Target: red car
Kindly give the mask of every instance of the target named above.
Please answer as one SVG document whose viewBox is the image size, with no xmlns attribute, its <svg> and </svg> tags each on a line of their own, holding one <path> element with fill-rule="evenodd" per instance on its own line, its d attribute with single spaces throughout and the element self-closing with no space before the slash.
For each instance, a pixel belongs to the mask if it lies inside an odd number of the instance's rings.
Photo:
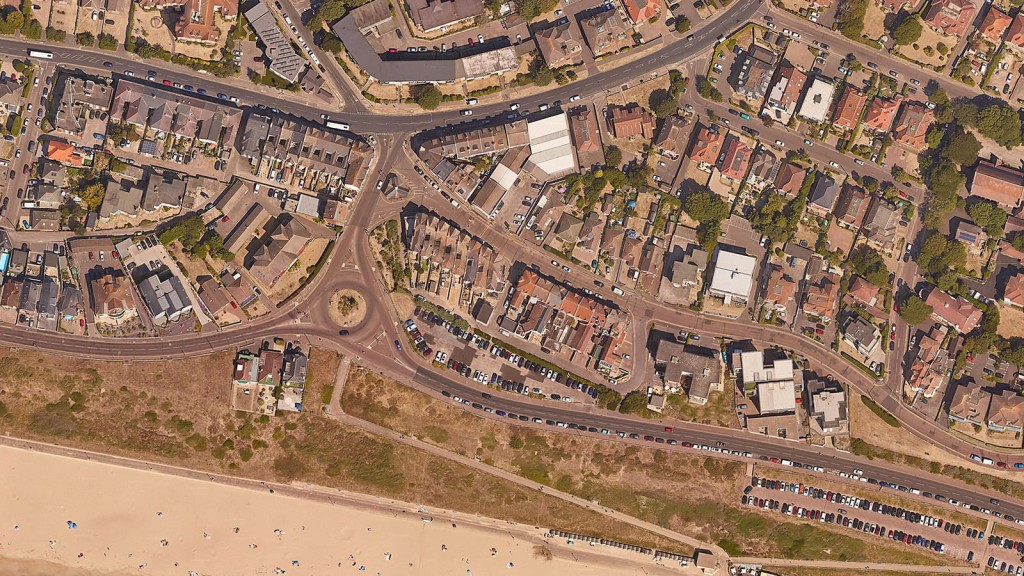
<svg viewBox="0 0 1024 576">
<path fill-rule="evenodd" d="M 820 328 L 818 328 L 814 330 L 817 335 L 822 335 L 824 334 L 824 330 Z"/>
<path fill-rule="evenodd" d="M 667 433 L 672 433 L 673 429 L 674 428 L 669 427 L 665 427 L 664 430 Z"/>
<path fill-rule="evenodd" d="M 387 51 L 390 53 L 396 53 L 399 51 L 395 48 L 391 48 Z"/>
<path fill-rule="evenodd" d="M 890 339 L 894 341 L 895 339 L 895 331 L 893 330 L 894 331 L 890 331 Z"/>
<path fill-rule="evenodd" d="M 168 80 L 164 80 L 163 83 L 164 85 L 168 86 L 172 86 L 172 82 Z"/>
<path fill-rule="evenodd" d="M 469 47 L 474 45 L 474 40 L 471 36 L 468 40 Z"/>
</svg>

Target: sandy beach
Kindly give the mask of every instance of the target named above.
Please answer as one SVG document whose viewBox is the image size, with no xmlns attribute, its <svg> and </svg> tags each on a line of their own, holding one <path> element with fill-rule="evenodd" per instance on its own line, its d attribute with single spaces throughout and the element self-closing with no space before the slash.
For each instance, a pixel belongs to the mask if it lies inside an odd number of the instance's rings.
<svg viewBox="0 0 1024 576">
<path fill-rule="evenodd" d="M 100 576 L 132 574 L 221 576 L 226 575 L 465 575 L 469 576 L 558 574 L 562 576 L 682 574 L 682 568 L 659 565 L 649 556 L 559 539 L 543 540 L 543 530 L 500 521 L 435 510 L 358 495 L 335 495 L 330 503 L 100 463 L 0 446 L 0 573 L 5 575 Z"/>
</svg>

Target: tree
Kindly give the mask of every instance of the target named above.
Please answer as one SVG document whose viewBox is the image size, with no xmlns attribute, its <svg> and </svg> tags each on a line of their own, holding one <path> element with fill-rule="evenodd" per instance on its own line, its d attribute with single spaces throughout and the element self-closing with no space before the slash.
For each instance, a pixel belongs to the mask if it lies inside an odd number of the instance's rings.
<svg viewBox="0 0 1024 576">
<path fill-rule="evenodd" d="M 978 154 L 981 149 L 981 145 L 973 134 L 959 129 L 951 132 L 947 126 L 946 130 L 949 135 L 940 153 L 945 158 L 959 165 L 967 165 L 972 164 L 977 160 Z"/>
<path fill-rule="evenodd" d="M 900 22 L 892 31 L 892 39 L 899 45 L 909 45 L 920 39 L 923 30 L 921 22 L 916 15 L 911 15 Z"/>
<path fill-rule="evenodd" d="M 950 100 L 943 87 L 936 87 L 928 96 L 929 101 L 937 106 L 944 106 L 949 104 Z"/>
<path fill-rule="evenodd" d="M 984 228 L 987 234 L 992 237 L 997 237 L 1001 236 L 1008 217 L 1007 213 L 992 201 L 983 199 L 977 199 L 967 206 L 967 212 L 978 226 Z"/>
<path fill-rule="evenodd" d="M 649 414 L 647 393 L 643 391 L 636 390 L 629 393 L 623 398 L 621 403 L 618 408 L 619 412 L 626 414 L 633 414 L 642 416 L 646 416 Z"/>
<path fill-rule="evenodd" d="M 654 110 L 655 116 L 660 119 L 664 119 L 669 117 L 676 113 L 677 109 L 677 105 L 673 99 L 665 99 L 658 103 Z"/>
<path fill-rule="evenodd" d="M 1005 348 L 999 353 L 999 357 L 1003 360 L 1020 368 L 1020 367 L 1024 366 L 1024 341 L 1018 338 L 1015 338 L 1010 340 Z"/>
<path fill-rule="evenodd" d="M 925 321 L 933 313 L 933 308 L 918 296 L 911 294 L 901 305 L 899 311 L 900 316 L 910 325 L 915 326 Z"/>
<path fill-rule="evenodd" d="M 712 221 L 721 221 L 728 217 L 729 213 L 730 207 L 721 197 L 705 189 L 701 189 L 693 193 L 687 197 L 684 203 L 684 209 L 689 216 L 701 223 Z"/>
<path fill-rule="evenodd" d="M 604 148 L 605 162 L 605 166 L 616 167 L 621 166 L 622 162 L 622 153 L 620 149 L 615 146 L 609 146 Z"/>
<path fill-rule="evenodd" d="M 46 39 L 53 42 L 64 43 L 66 40 L 67 33 L 65 31 L 55 28 L 49 25 L 45 30 Z"/>
<path fill-rule="evenodd" d="M 877 286 L 882 287 L 889 285 L 889 271 L 886 266 L 884 261 L 876 250 L 870 248 L 865 244 L 861 244 L 854 249 L 850 254 L 848 262 L 855 272 L 866 279 L 869 282 Z"/>
<path fill-rule="evenodd" d="M 420 85 L 416 92 L 415 101 L 422 108 L 426 110 L 435 110 L 442 101 L 443 96 L 439 89 L 434 84 Z"/>
<path fill-rule="evenodd" d="M 100 34 L 98 37 L 98 48 L 106 50 L 116 50 L 118 43 L 117 39 L 113 35 L 107 34 Z"/>
<path fill-rule="evenodd" d="M 866 14 L 868 0 L 850 0 L 844 3 L 843 10 L 839 11 L 836 16 L 836 20 L 839 25 L 841 33 L 846 37 L 856 41 L 860 42 L 864 28 L 864 18 Z"/>
<path fill-rule="evenodd" d="M 25 22 L 25 15 L 19 10 L 9 9 L 0 20 L 0 34 L 10 35 L 21 29 Z"/>
<path fill-rule="evenodd" d="M 685 33 L 689 30 L 691 26 L 691 22 L 685 17 L 680 16 L 676 18 L 674 26 L 677 33 Z"/>
<path fill-rule="evenodd" d="M 552 83 L 555 79 L 555 73 L 545 64 L 541 63 L 533 73 L 532 77 L 533 79 L 533 83 L 538 86 L 546 86 Z"/>
<path fill-rule="evenodd" d="M 78 45 L 83 46 L 94 46 L 96 38 L 92 33 L 88 32 L 83 32 L 76 35 L 76 41 Z"/>
<path fill-rule="evenodd" d="M 24 23 L 20 32 L 27 38 L 35 40 L 39 40 L 42 38 L 43 28 L 40 22 L 36 19 L 32 18 Z"/>
<path fill-rule="evenodd" d="M 723 98 L 722 94 L 717 89 L 705 76 L 697 76 L 697 86 L 698 92 L 701 96 L 714 102 L 721 102 Z"/>
<path fill-rule="evenodd" d="M 1021 144 L 1021 120 L 1017 111 L 1001 100 L 997 103 L 986 106 L 978 111 L 977 129 L 984 135 L 994 140 L 1006 148 L 1013 148 Z"/>
</svg>

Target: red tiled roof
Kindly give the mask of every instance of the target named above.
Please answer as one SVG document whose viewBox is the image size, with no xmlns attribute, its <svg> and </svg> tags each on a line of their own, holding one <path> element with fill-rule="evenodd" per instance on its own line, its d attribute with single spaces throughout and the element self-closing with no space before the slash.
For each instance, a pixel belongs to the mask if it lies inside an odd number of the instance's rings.
<svg viewBox="0 0 1024 576">
<path fill-rule="evenodd" d="M 661 0 L 624 0 L 625 7 L 630 18 L 633 22 L 638 24 L 643 22 L 658 14 L 661 10 Z"/>
<path fill-rule="evenodd" d="M 725 151 L 720 169 L 724 176 L 737 180 L 743 180 L 749 167 L 753 150 L 741 141 L 739 137 L 730 134 L 726 139 Z"/>
<path fill-rule="evenodd" d="M 776 188 L 788 197 L 796 197 L 800 190 L 808 170 L 791 163 L 785 163 L 780 169 L 777 175 L 774 183 Z"/>
<path fill-rule="evenodd" d="M 894 140 L 914 150 L 919 151 L 924 149 L 926 145 L 925 138 L 928 129 L 934 119 L 934 113 L 921 102 L 912 101 L 904 103 L 892 133 Z"/>
<path fill-rule="evenodd" d="M 987 161 L 980 161 L 976 169 L 969 189 L 970 195 L 987 199 L 1006 207 L 1014 207 L 1019 204 L 1024 193 L 1024 173 L 1007 167 L 999 166 Z"/>
<path fill-rule="evenodd" d="M 879 288 L 859 276 L 855 276 L 851 284 L 849 291 L 849 295 L 858 301 L 872 307 L 875 303 L 879 292 Z"/>
<path fill-rule="evenodd" d="M 980 29 L 981 34 L 986 38 L 993 42 L 998 42 L 1012 21 L 1008 15 L 994 6 L 991 6 L 982 23 Z"/>
<path fill-rule="evenodd" d="M 924 22 L 945 34 L 958 37 L 963 35 L 976 14 L 977 8 L 970 0 L 934 0 L 924 17 Z"/>
<path fill-rule="evenodd" d="M 887 132 L 891 128 L 897 112 L 902 101 L 901 97 L 898 96 L 892 99 L 887 99 L 879 97 L 874 98 L 870 104 L 864 118 L 863 123 L 865 127 L 881 132 Z"/>
<path fill-rule="evenodd" d="M 845 130 L 852 130 L 857 125 L 867 97 L 865 93 L 848 85 L 844 87 L 843 93 L 836 105 L 836 110 L 833 124 L 838 127 Z"/>
<path fill-rule="evenodd" d="M 1024 306 L 1024 273 L 1019 272 L 1008 278 L 1003 291 L 1004 299 L 1009 302 L 1020 306 Z"/>
<path fill-rule="evenodd" d="M 721 131 L 715 132 L 711 132 L 706 126 L 699 126 L 694 139 L 690 154 L 690 158 L 695 162 L 699 164 L 707 164 L 713 166 L 717 164 L 717 160 L 722 148 L 724 142 L 725 136 Z"/>
<path fill-rule="evenodd" d="M 1024 15 L 1018 13 L 1014 18 L 1009 28 L 1005 38 L 1006 42 L 1020 47 L 1024 47 Z"/>
<path fill-rule="evenodd" d="M 927 304 L 933 307 L 933 314 L 965 334 L 971 332 L 980 322 L 982 315 L 981 310 L 975 308 L 971 302 L 959 296 L 954 297 L 936 288 L 930 291 L 926 300 Z"/>
</svg>

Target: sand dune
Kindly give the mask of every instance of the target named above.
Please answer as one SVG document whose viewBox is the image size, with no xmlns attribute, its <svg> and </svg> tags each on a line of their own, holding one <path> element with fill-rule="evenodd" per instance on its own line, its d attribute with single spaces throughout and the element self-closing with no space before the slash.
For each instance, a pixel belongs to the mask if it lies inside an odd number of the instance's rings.
<svg viewBox="0 0 1024 576">
<path fill-rule="evenodd" d="M 682 569 L 661 566 L 648 557 L 622 551 L 544 539 L 541 529 L 435 510 L 420 510 L 413 506 L 364 496 L 336 496 L 333 504 L 87 461 L 0 446 L 0 573 L 30 576 L 101 576 L 131 574 L 224 576 L 229 575 L 459 575 L 584 575 L 681 574 Z"/>
</svg>

